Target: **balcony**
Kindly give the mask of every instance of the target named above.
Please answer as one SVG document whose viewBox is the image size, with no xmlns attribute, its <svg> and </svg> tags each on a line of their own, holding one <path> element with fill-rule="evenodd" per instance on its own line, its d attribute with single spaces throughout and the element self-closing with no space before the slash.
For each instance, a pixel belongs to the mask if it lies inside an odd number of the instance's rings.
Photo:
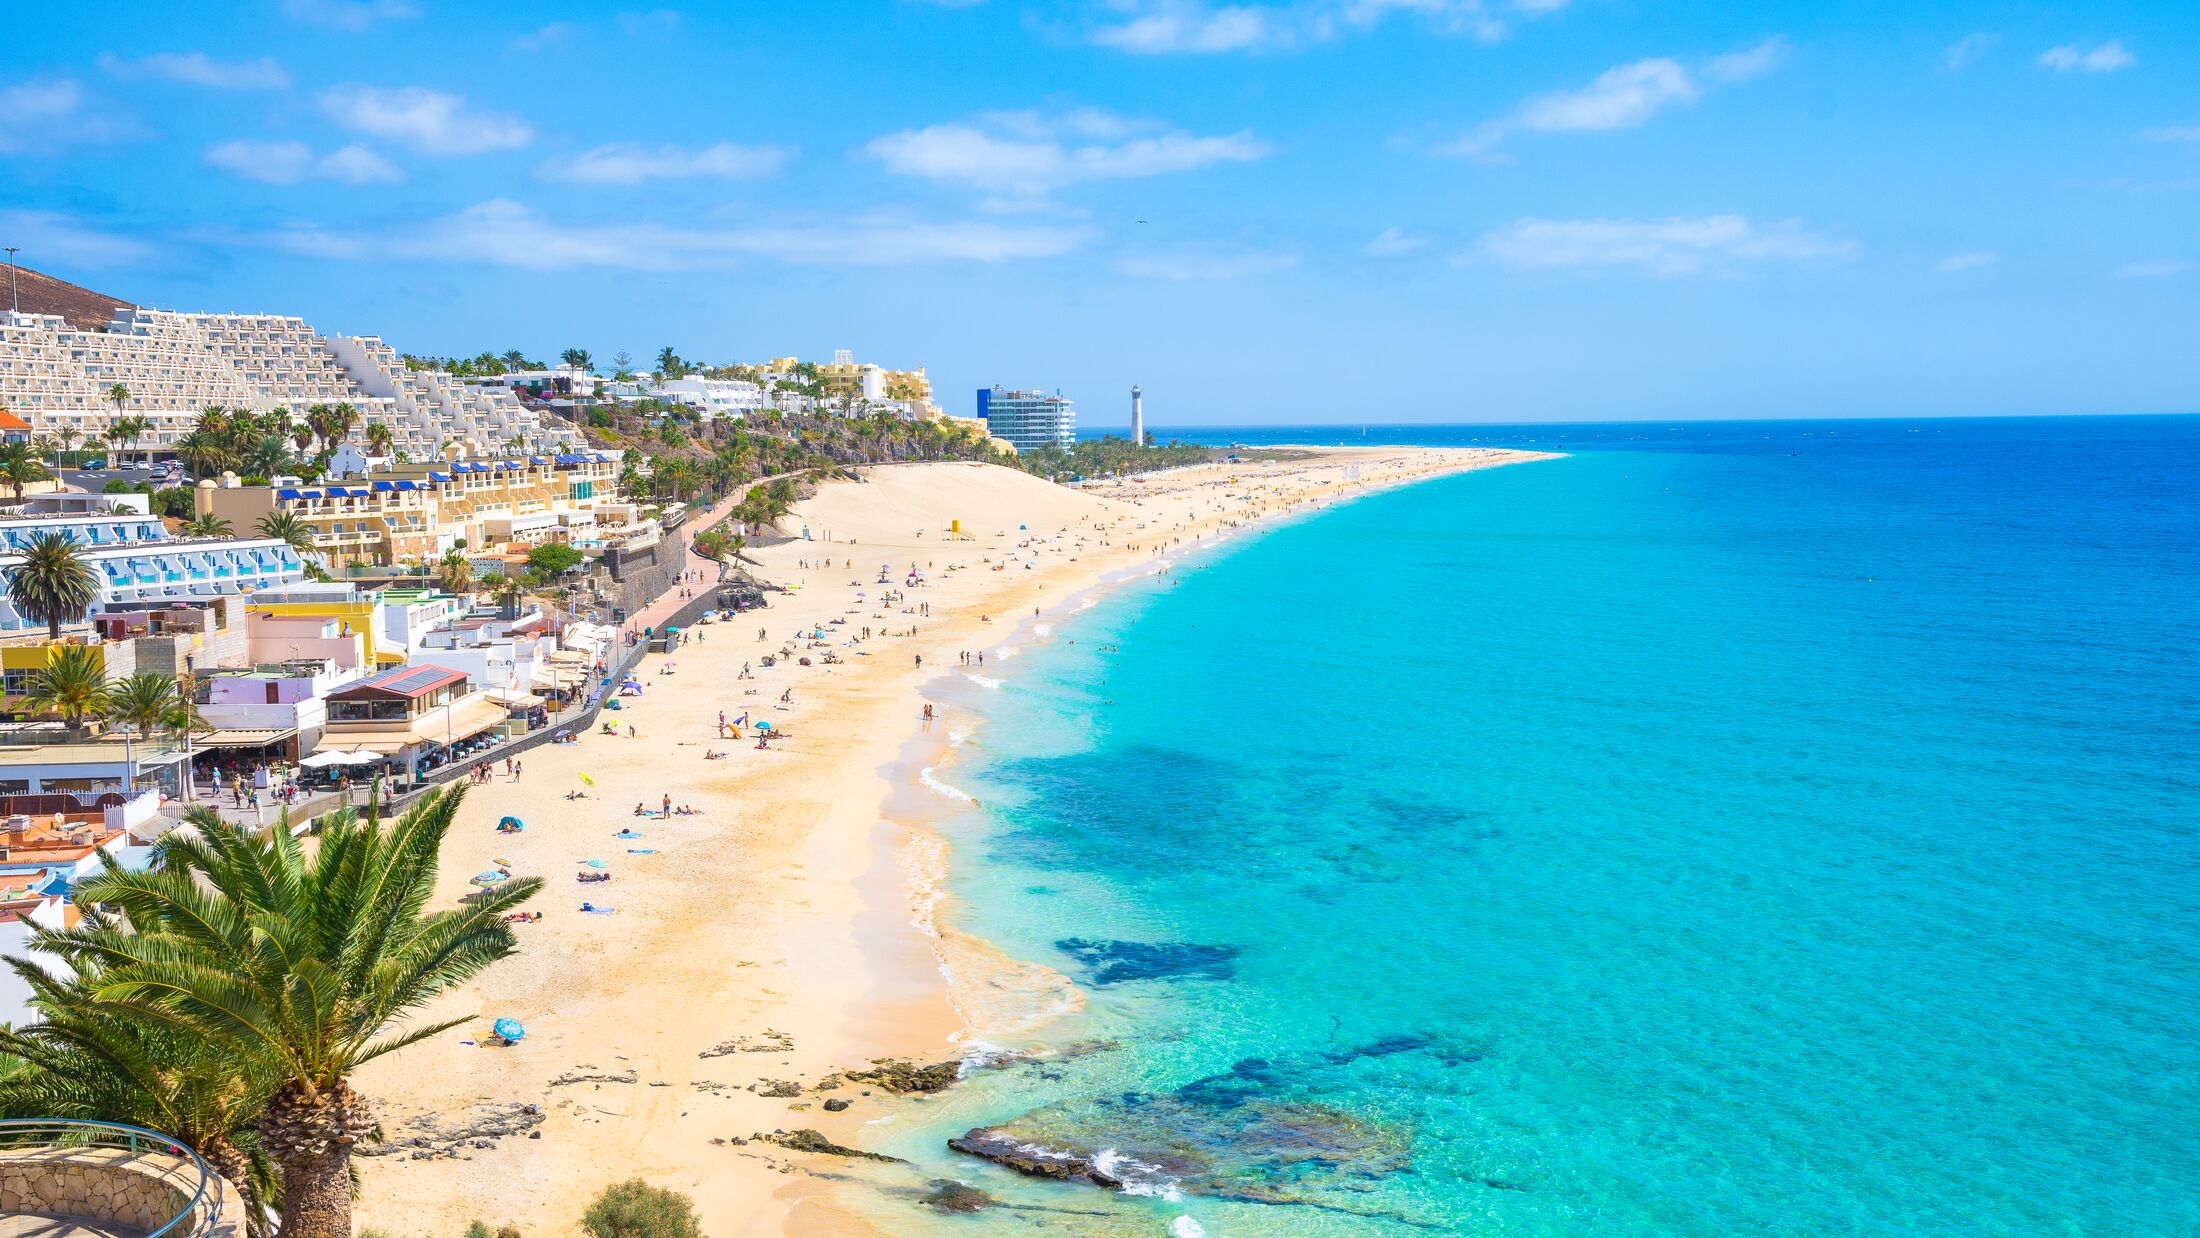
<svg viewBox="0 0 2200 1238">
<path fill-rule="evenodd" d="M 162 1238 L 243 1238 L 247 1213 L 239 1197 L 195 1151 L 158 1132 L 107 1122 L 22 1119 L 0 1121 L 0 1224 L 6 1233 Z"/>
</svg>

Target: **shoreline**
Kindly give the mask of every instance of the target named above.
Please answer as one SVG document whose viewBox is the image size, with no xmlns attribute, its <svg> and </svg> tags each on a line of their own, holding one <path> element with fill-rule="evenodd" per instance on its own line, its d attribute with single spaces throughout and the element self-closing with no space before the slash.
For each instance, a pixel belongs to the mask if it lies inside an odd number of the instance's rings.
<svg viewBox="0 0 2200 1238">
<path fill-rule="evenodd" d="M 606 1185 L 636 1175 L 694 1196 L 707 1233 L 875 1234 L 864 1196 L 809 1171 L 834 1158 L 788 1152 L 751 1136 L 806 1127 L 861 1148 L 864 1124 L 903 1103 L 874 1088 L 829 1082 L 871 1060 L 960 1061 L 986 1017 L 975 997 L 1019 977 L 1040 995 L 1082 1001 L 1066 978 L 961 933 L 947 882 L 952 848 L 924 823 L 960 807 L 931 786 L 985 719 L 974 704 L 941 709 L 938 685 L 956 683 L 956 652 L 1050 640 L 1065 619 L 1143 575 L 1344 500 L 1448 473 L 1547 458 L 1553 453 L 1387 447 L 1307 450 L 1310 458 L 1181 469 L 1165 484 L 1122 482 L 1071 490 L 982 464 L 901 465 L 860 471 L 866 484 L 827 483 L 783 527 L 831 529 L 834 542 L 795 540 L 752 552 L 764 577 L 796 587 L 766 610 L 696 630 L 703 640 L 645 659 L 635 673 L 648 687 L 619 713 L 621 736 L 591 735 L 471 794 L 449 843 L 436 897 L 455 897 L 487 857 L 551 879 L 516 957 L 437 1002 L 430 1016 L 521 1017 L 530 1036 L 513 1050 L 480 1049 L 465 1027 L 370 1068 L 363 1080 L 395 1150 L 369 1160 L 359 1218 L 397 1236 L 514 1220 L 534 1232 L 575 1233 L 580 1209 Z M 754 687 L 734 677 L 743 662 L 782 647 L 795 624 L 825 632 L 841 664 L 758 668 Z M 618 914 L 586 916 L 559 865 L 604 855 L 616 883 L 593 888 Z M 714 737 L 713 717 L 749 709 L 789 735 L 767 750 Z M 696 803 L 697 817 L 633 819 L 627 803 Z M 911 610 L 881 605 L 875 565 L 883 562 Z M 486 826 L 507 811 L 523 816 L 525 832 L 497 837 Z M 580 771 L 597 780 L 585 801 L 564 800 Z M 923 587 L 900 586 L 901 563 L 924 564 Z M 962 520 L 970 540 L 940 540 L 951 515 Z M 1014 1034 L 1029 1037 L 1075 1005 Z M 819 566 L 828 548 L 848 563 Z"/>
</svg>

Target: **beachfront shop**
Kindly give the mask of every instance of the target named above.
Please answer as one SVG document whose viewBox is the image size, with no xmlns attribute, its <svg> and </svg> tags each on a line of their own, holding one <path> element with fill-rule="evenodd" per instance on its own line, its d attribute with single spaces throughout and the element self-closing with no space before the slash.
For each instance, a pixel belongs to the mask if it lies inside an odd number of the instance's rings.
<svg viewBox="0 0 2200 1238">
<path fill-rule="evenodd" d="M 316 753 L 337 753 L 353 759 L 340 766 L 352 779 L 383 771 L 417 784 L 441 767 L 477 757 L 504 741 L 510 710 L 474 685 L 464 672 L 433 666 L 395 667 L 329 694 L 326 725 Z M 369 769 L 362 756 L 378 758 L 378 769 Z"/>
</svg>

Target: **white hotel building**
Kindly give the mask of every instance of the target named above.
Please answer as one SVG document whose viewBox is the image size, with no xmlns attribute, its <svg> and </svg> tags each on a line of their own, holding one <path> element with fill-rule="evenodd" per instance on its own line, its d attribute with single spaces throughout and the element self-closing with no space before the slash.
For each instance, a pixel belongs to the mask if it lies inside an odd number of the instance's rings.
<svg viewBox="0 0 2200 1238">
<path fill-rule="evenodd" d="M 152 427 L 133 450 L 165 450 L 192 428 L 201 412 L 214 405 L 264 412 L 281 406 L 302 418 L 311 405 L 347 403 L 359 411 L 361 426 L 380 421 L 392 427 L 396 448 L 417 459 L 433 455 L 446 439 L 471 444 L 471 452 L 488 453 L 517 439 L 537 450 L 554 445 L 536 413 L 507 391 L 473 387 L 440 372 L 409 371 L 395 352 L 376 337 L 321 336 L 299 318 L 270 315 L 199 314 L 126 307 L 102 330 L 77 330 L 58 315 L 0 313 L 0 405 L 28 421 L 39 436 L 70 428 L 88 442 L 123 416 L 144 417 Z M 108 397 L 116 383 L 127 388 L 128 398 L 119 409 Z"/>
<path fill-rule="evenodd" d="M 95 614 L 114 606 L 210 598 L 303 580 L 305 566 L 287 543 L 258 537 L 197 539 L 170 538 L 162 521 L 144 511 L 95 513 L 41 510 L 36 497 L 23 514 L 0 514 L 0 581 L 22 561 L 22 552 L 39 534 L 60 533 L 81 545 L 101 587 L 89 613 Z M 0 588 L 0 633 L 42 626 L 19 614 Z M 146 503 L 143 495 L 99 496 L 110 501 Z"/>
</svg>

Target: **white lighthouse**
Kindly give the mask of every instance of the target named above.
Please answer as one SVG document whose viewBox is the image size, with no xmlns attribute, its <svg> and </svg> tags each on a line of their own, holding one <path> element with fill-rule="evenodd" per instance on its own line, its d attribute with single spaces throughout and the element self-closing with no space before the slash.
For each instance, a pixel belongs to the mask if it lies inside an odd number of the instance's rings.
<svg viewBox="0 0 2200 1238">
<path fill-rule="evenodd" d="M 1131 426 L 1130 437 L 1134 447 L 1143 447 L 1145 443 L 1145 434 L 1143 422 L 1142 399 L 1142 388 L 1134 385 L 1131 392 Z"/>
</svg>

